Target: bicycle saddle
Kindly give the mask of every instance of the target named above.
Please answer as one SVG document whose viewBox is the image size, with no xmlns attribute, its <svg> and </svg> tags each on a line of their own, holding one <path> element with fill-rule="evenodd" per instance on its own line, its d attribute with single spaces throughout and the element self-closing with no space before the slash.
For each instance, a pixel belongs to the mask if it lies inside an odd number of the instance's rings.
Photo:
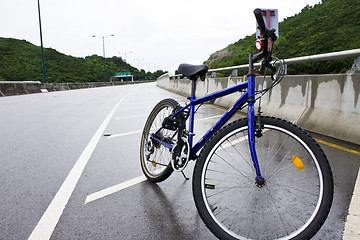
<svg viewBox="0 0 360 240">
<path fill-rule="evenodd" d="M 206 74 L 209 68 L 208 66 L 203 64 L 201 65 L 182 64 L 180 64 L 178 70 L 178 72 L 182 74 L 186 77 L 187 77 L 191 80 L 197 80 L 198 76 L 203 81 L 205 80 Z"/>
</svg>

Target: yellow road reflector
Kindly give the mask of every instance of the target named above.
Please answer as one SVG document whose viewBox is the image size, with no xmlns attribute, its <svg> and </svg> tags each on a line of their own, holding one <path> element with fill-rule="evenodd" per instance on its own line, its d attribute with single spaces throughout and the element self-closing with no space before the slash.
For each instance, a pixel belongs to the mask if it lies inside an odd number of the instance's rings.
<svg viewBox="0 0 360 240">
<path fill-rule="evenodd" d="M 155 161 L 152 161 L 152 164 L 155 168 L 157 165 Z"/>
<path fill-rule="evenodd" d="M 304 169 L 304 165 L 300 158 L 294 155 L 292 158 L 292 160 L 293 164 L 297 167 L 295 168 L 298 168 L 299 171 L 300 169 L 300 171 Z"/>
</svg>

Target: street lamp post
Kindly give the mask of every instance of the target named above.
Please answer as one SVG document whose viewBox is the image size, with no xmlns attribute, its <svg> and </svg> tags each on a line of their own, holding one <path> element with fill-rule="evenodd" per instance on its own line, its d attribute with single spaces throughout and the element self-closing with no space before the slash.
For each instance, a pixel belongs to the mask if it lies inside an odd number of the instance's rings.
<svg viewBox="0 0 360 240">
<path fill-rule="evenodd" d="M 141 59 L 133 59 L 138 62 L 139 76 L 141 77 L 140 60 L 141 61 L 145 60 L 143 58 Z M 146 71 L 144 71 L 145 75 L 144 73 L 144 81 L 146 77 Z"/>
<path fill-rule="evenodd" d="M 104 66 L 104 82 L 106 82 L 106 77 L 107 79 L 106 72 L 106 65 L 105 50 L 105 38 L 112 36 L 114 36 L 114 34 L 110 34 L 112 35 L 102 36 L 93 35 L 92 37 L 97 37 L 102 38 L 103 44 L 103 50 Z"/>
<path fill-rule="evenodd" d="M 119 54 L 120 54 L 124 53 L 125 57 L 125 58 L 124 61 L 125 59 L 125 64 L 127 63 L 126 60 L 126 54 L 131 53 L 133 52 L 131 51 L 127 52 L 119 52 Z M 125 71 L 127 71 L 126 66 L 126 64 L 125 67 Z M 127 77 L 125 79 L 127 82 Z"/>
<path fill-rule="evenodd" d="M 43 46 L 42 33 L 41 18 L 40 9 L 40 5 L 39 0 L 37 1 L 38 3 L 38 8 L 39 22 L 40 36 L 41 46 L 42 62 L 43 78 L 43 83 L 46 83 L 46 79 L 45 66 L 44 53 Z"/>
<path fill-rule="evenodd" d="M 143 61 L 145 59 L 133 59 L 138 62 L 138 67 L 140 72 L 140 61 Z"/>
<path fill-rule="evenodd" d="M 130 52 L 119 52 L 119 54 L 120 54 L 124 53 L 125 57 L 125 60 L 124 58 L 126 64 L 126 56 L 128 53 L 132 53 L 132 51 L 128 51 Z"/>
</svg>

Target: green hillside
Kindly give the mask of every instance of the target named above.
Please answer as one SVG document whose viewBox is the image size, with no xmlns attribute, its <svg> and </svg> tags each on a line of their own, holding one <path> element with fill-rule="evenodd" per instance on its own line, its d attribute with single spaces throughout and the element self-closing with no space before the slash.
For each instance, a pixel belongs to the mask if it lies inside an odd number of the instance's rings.
<svg viewBox="0 0 360 240">
<path fill-rule="evenodd" d="M 360 0 L 322 0 L 322 2 L 312 7 L 308 6 L 304 7 L 300 13 L 286 19 L 279 23 L 279 38 L 277 43 L 282 53 L 284 58 L 288 58 L 332 52 L 360 48 Z M 258 52 L 255 48 L 255 34 L 244 38 L 213 54 L 210 57 L 206 62 L 212 68 L 217 68 L 245 64 L 248 62 L 248 54 Z M 341 59 L 331 61 L 290 65 L 288 68 L 288 74 L 312 74 L 335 73 L 346 72 L 352 65 L 354 59 Z M 280 56 L 275 50 L 274 55 Z"/>
<path fill-rule="evenodd" d="M 0 38 L 0 81 L 43 81 L 42 68 L 41 51 L 40 47 L 34 45 L 24 40 L 20 40 L 9 38 Z M 104 58 L 96 55 L 90 56 L 83 58 L 78 58 L 66 55 L 50 48 L 45 48 L 44 50 L 46 73 L 46 78 L 47 82 L 93 82 L 104 81 Z M 143 70 L 139 70 L 126 63 L 120 57 L 114 57 L 110 58 L 106 58 L 107 74 L 109 81 L 109 76 L 114 76 L 116 72 L 131 72 L 135 80 L 141 80 L 147 78 L 156 78 L 165 72 L 159 70 L 154 73 L 146 72 Z"/>
</svg>

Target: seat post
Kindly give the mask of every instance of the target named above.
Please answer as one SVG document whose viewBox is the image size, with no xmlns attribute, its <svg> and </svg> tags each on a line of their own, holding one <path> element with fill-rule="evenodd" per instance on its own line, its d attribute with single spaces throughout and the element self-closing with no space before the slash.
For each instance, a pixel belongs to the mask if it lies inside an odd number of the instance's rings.
<svg viewBox="0 0 360 240">
<path fill-rule="evenodd" d="M 189 108 L 190 114 L 189 112 L 190 117 L 189 122 L 189 133 L 190 133 L 188 137 L 189 145 L 191 149 L 193 145 L 193 136 L 195 135 L 194 132 L 195 108 L 195 104 L 194 106 L 193 102 L 196 98 L 195 94 L 196 90 L 196 77 L 195 79 L 191 79 L 192 83 L 191 89 L 190 104 L 190 110 Z"/>
<path fill-rule="evenodd" d="M 195 96 L 194 97 L 195 99 L 196 85 L 196 79 L 194 80 L 193 78 L 192 82 L 191 93 L 191 97 Z"/>
</svg>

